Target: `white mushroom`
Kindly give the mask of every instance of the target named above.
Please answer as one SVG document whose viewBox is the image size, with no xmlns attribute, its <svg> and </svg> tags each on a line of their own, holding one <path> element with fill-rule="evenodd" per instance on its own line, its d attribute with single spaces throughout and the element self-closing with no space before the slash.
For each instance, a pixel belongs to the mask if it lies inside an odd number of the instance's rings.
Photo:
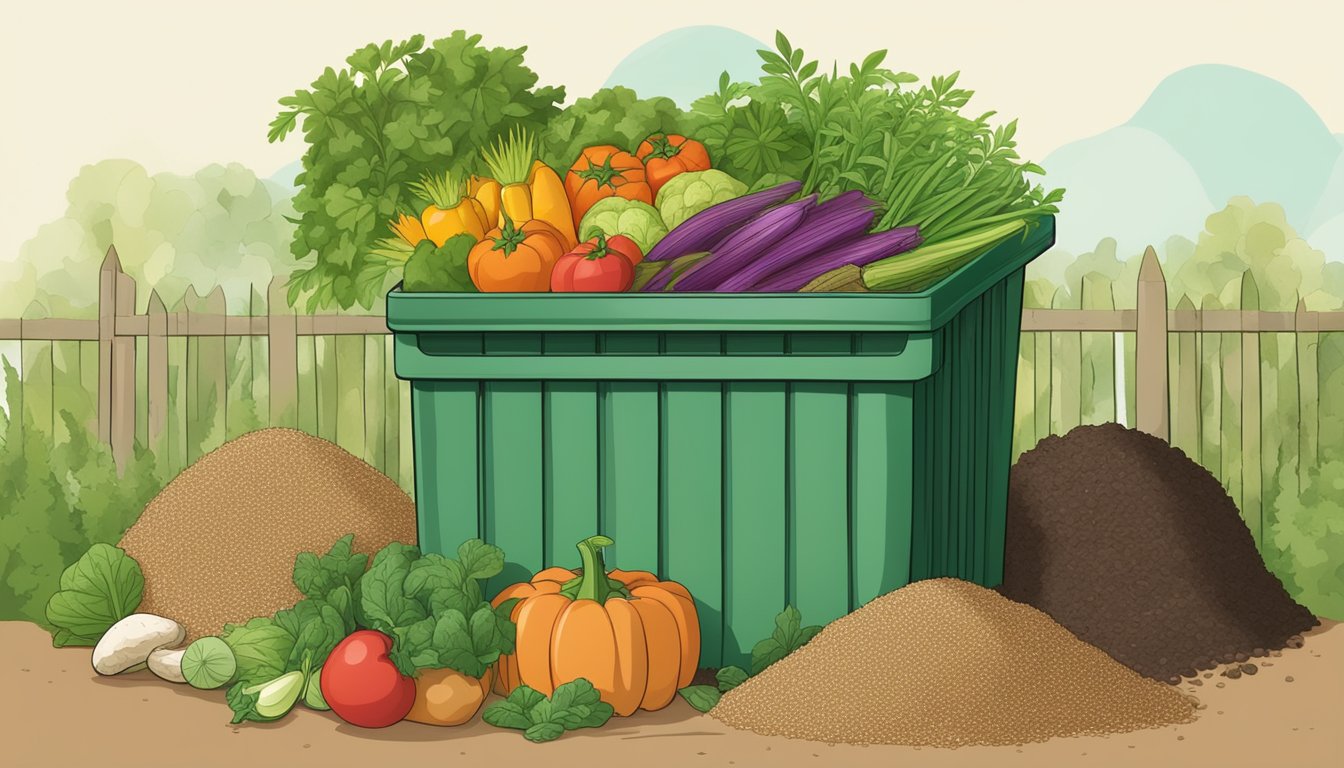
<svg viewBox="0 0 1344 768">
<path fill-rule="evenodd" d="M 93 651 L 92 662 L 95 671 L 102 675 L 115 675 L 143 665 L 147 662 L 151 652 L 159 648 L 176 646 L 184 640 L 186 635 L 185 629 L 173 620 L 150 614 L 132 614 L 113 625 L 99 640 Z"/>
<path fill-rule="evenodd" d="M 185 648 L 172 649 L 160 648 L 150 653 L 147 662 L 149 670 L 162 679 L 176 683 L 187 683 L 182 671 L 182 660 Z"/>
</svg>

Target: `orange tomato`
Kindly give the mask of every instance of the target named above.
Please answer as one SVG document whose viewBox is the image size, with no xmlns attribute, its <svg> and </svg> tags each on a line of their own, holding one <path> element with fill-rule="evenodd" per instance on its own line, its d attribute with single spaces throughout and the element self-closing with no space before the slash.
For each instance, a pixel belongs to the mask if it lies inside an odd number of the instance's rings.
<svg viewBox="0 0 1344 768">
<path fill-rule="evenodd" d="M 646 179 L 644 165 L 638 158 L 612 145 L 602 145 L 585 148 L 565 176 L 565 188 L 570 204 L 576 231 L 584 215 L 597 201 L 608 197 L 617 196 L 649 204 L 653 204 L 653 192 Z"/>
<path fill-rule="evenodd" d="M 701 142 L 675 134 L 654 134 L 641 143 L 636 152 L 637 157 L 645 166 L 646 177 L 655 198 L 658 192 L 667 181 L 679 174 L 690 171 L 703 171 L 711 168 L 710 158 L 706 149 Z"/>
<path fill-rule="evenodd" d="M 490 231 L 468 254 L 468 272 L 474 284 L 481 292 L 547 292 L 550 287 L 551 273 L 556 262 L 565 251 L 563 236 L 550 225 L 538 220 L 530 220 L 517 227 L 511 219 L 506 217 L 504 225 Z"/>
</svg>

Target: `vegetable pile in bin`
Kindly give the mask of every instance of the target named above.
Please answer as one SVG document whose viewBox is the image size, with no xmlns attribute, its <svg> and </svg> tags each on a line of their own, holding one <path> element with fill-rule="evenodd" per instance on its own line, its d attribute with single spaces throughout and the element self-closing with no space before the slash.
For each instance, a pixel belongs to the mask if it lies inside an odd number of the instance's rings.
<svg viewBox="0 0 1344 768">
<path fill-rule="evenodd" d="M 423 38 L 367 47 L 284 103 L 270 137 L 280 139 L 301 121 L 308 146 L 298 194 L 295 254 L 308 261 L 291 283 L 291 300 L 368 306 L 401 275 L 385 302 L 398 376 L 411 382 L 420 545 L 435 553 L 480 536 L 512 558 L 493 589 L 549 566 L 572 566 L 571 543 L 598 532 L 618 542 L 608 554 L 618 569 L 649 569 L 690 588 L 703 626 L 702 665 L 741 662 L 787 603 L 822 623 L 913 579 L 950 574 L 992 586 L 1002 572 L 1003 522 L 1024 266 L 1053 242 L 1053 217 L 1063 193 L 1032 182 L 1041 169 L 1016 155 L 1015 125 L 960 113 L 971 96 L 952 75 L 927 81 L 883 67 L 884 50 L 844 69 L 820 66 L 778 33 L 756 83 L 734 83 L 725 72 L 715 90 L 686 108 L 612 87 L 563 107 L 564 89 L 540 85 L 518 49 L 485 49 L 476 36 L 457 33 L 426 46 Z"/>
<path fill-rule="evenodd" d="M 511 561 L 505 582 L 569 560 L 572 542 L 597 529 L 616 540 L 610 562 L 655 564 L 658 575 L 684 584 L 697 599 L 703 634 L 701 666 L 741 663 L 783 605 L 790 602 L 812 621 L 827 622 L 911 580 L 950 575 L 993 587 L 1002 577 L 1005 514 L 1024 266 L 1053 242 L 1053 220 L 1047 219 L 1024 239 L 1006 241 L 924 292 L 774 295 L 390 293 L 387 324 L 395 333 L 395 373 L 411 382 L 419 537 L 425 551 L 442 551 L 477 535 L 504 548 Z"/>
</svg>

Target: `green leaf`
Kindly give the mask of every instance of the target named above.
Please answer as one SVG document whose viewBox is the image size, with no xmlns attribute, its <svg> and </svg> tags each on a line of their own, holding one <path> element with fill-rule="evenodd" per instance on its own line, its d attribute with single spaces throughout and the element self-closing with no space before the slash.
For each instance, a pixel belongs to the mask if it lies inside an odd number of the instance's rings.
<svg viewBox="0 0 1344 768">
<path fill-rule="evenodd" d="M 487 544 L 477 538 L 462 543 L 457 550 L 458 558 L 465 570 L 468 577 L 480 580 L 488 579 L 500 574 L 504 566 L 504 552 L 498 547 Z"/>
<path fill-rule="evenodd" d="M 561 685 L 556 688 L 550 699 L 553 707 L 557 710 L 567 709 L 576 705 L 594 705 L 600 700 L 600 695 L 588 680 L 581 678 Z"/>
<path fill-rule="evenodd" d="M 523 730 L 530 728 L 533 724 L 525 708 L 510 700 L 496 702 L 485 708 L 482 714 L 482 719 L 487 723 L 496 727 Z"/>
<path fill-rule="evenodd" d="M 541 722 L 530 727 L 525 731 L 524 736 L 530 741 L 538 743 L 550 741 L 560 737 L 565 731 L 565 727 L 559 723 L 551 722 Z"/>
<path fill-rule="evenodd" d="M 433 645 L 438 650 L 440 664 L 474 678 L 480 678 L 485 672 L 487 664 L 482 662 L 474 645 L 469 620 L 458 610 L 450 610 L 437 618 L 433 635 Z"/>
<path fill-rule="evenodd" d="M 570 728 L 572 730 L 583 728 L 591 728 L 600 727 L 610 720 L 614 713 L 613 707 L 605 702 L 600 701 L 594 704 L 586 705 L 588 709 L 588 713 L 578 721 L 578 724 Z"/>
<path fill-rule="evenodd" d="M 467 268 L 468 256 L 476 241 L 472 235 L 462 234 L 448 239 L 443 246 L 436 248 L 431 241 L 426 240 L 417 245 L 412 254 L 407 260 L 403 272 L 403 289 L 409 292 L 435 291 L 442 292 L 474 292 L 478 290 L 471 279 Z"/>
<path fill-rule="evenodd" d="M 487 707 L 482 716 L 486 722 L 497 727 L 525 730 L 525 736 L 533 740 L 549 740 L 558 737 L 563 731 L 602 726 L 614 715 L 611 706 L 600 700 L 600 696 L 587 679 L 579 678 L 558 687 L 550 699 L 525 685 L 517 687 L 506 700 Z M 526 733 L 546 735 L 545 739 L 534 739 Z"/>
<path fill-rule="evenodd" d="M 296 125 L 299 114 L 299 110 L 289 110 L 280 113 L 269 123 L 267 134 L 268 143 L 283 141 Z"/>
<path fill-rule="evenodd" d="M 407 596 L 404 591 L 404 582 L 413 562 L 419 559 L 419 549 L 398 543 L 390 543 L 376 554 L 372 566 L 359 580 L 360 599 L 357 612 L 361 625 L 389 632 L 392 628 L 411 624 L 426 617 L 427 613 L 425 606 Z"/>
<path fill-rule="evenodd" d="M 59 639 L 63 645 L 92 645 L 113 624 L 131 614 L 138 608 L 143 592 L 144 580 L 139 565 L 122 550 L 104 543 L 98 543 L 89 548 L 77 561 L 62 572 L 59 582 L 59 589 L 47 602 L 46 615 L 49 625 L 66 632 Z"/>
<path fill-rule="evenodd" d="M 288 671 L 288 662 L 296 641 L 295 637 L 283 627 L 275 623 L 271 617 L 257 617 L 241 625 L 227 625 L 221 637 L 233 652 L 237 662 L 238 680 L 248 685 L 273 679 Z"/>
<path fill-rule="evenodd" d="M 226 693 L 226 700 L 233 713 L 231 724 L 237 724 L 247 721 L 265 722 L 269 720 L 258 714 L 256 709 L 258 697 L 258 693 L 244 693 L 247 683 L 240 681 L 231 686 Z"/>
<path fill-rule="evenodd" d="M 748 673 L 740 667 L 730 665 L 719 669 L 716 675 L 716 679 L 719 691 L 724 693 L 744 683 L 749 677 Z"/>
<path fill-rule="evenodd" d="M 703 713 L 709 712 L 716 706 L 721 697 L 721 692 L 713 686 L 705 685 L 693 685 L 679 690 L 679 694 L 694 708 Z"/>
<path fill-rule="evenodd" d="M 772 664 L 787 656 L 805 644 L 823 628 L 819 626 L 802 627 L 800 613 L 792 605 L 787 607 L 777 615 L 775 621 L 775 629 L 771 637 L 761 641 L 754 646 L 752 652 L 752 675 L 757 674 Z"/>
</svg>

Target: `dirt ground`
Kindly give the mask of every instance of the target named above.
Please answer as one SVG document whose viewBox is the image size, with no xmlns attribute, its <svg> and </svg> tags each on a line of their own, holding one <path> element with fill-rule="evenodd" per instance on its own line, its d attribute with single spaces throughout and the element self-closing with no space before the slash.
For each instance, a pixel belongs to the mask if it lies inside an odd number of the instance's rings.
<svg viewBox="0 0 1344 768">
<path fill-rule="evenodd" d="M 301 708 L 277 723 L 231 726 L 221 691 L 204 692 L 160 681 L 146 671 L 116 678 L 99 678 L 89 665 L 89 649 L 52 649 L 46 632 L 28 623 L 5 622 L 1 623 L 0 720 L 3 724 L 0 764 L 11 766 L 192 766 L 285 765 L 289 766 L 426 765 L 436 758 L 480 758 L 482 765 L 513 766 L 537 759 L 556 766 L 588 764 L 655 766 L 933 766 L 1144 766 L 1244 766 L 1341 764 L 1344 744 L 1344 628 L 1331 621 L 1308 635 L 1304 649 L 1286 650 L 1254 676 L 1229 681 L 1219 690 L 1216 676 L 1200 687 L 1181 686 L 1205 705 L 1195 723 L 1115 736 L 1068 739 L 1018 746 L 948 750 L 882 746 L 831 745 L 737 732 L 677 701 L 665 710 L 613 721 L 600 730 L 578 731 L 548 744 L 529 744 L 518 732 L 498 730 L 479 722 L 449 730 L 405 722 L 374 732 L 343 724 L 334 715 Z"/>
</svg>

